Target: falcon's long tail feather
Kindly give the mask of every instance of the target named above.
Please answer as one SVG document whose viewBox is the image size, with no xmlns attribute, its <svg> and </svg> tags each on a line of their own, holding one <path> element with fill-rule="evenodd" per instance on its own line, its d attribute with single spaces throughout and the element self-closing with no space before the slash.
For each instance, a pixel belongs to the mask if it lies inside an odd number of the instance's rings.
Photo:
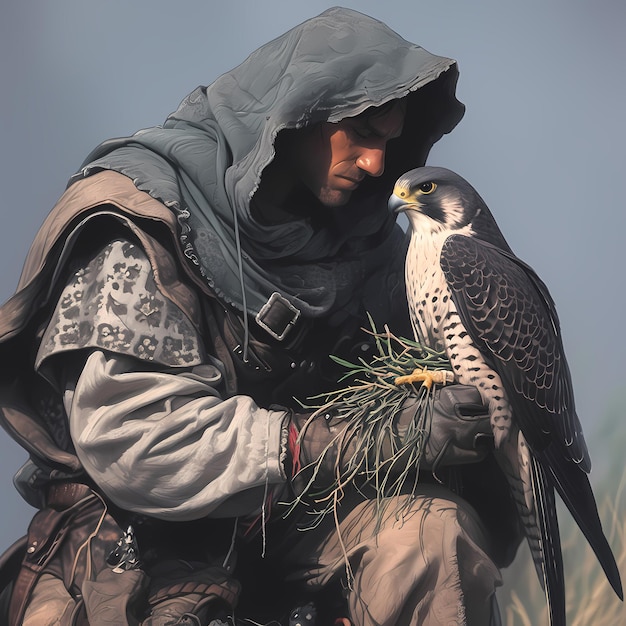
<svg viewBox="0 0 626 626">
<path fill-rule="evenodd" d="M 549 610 L 550 626 L 566 626 L 564 576 L 558 523 L 555 505 L 554 489 L 530 450 L 522 433 L 515 426 L 510 437 L 497 447 L 494 453 L 509 485 L 530 550 L 540 582 L 545 592 Z"/>
<path fill-rule="evenodd" d="M 618 597 L 623 601 L 623 593 L 620 575 L 613 553 L 604 533 L 598 513 L 595 499 L 587 474 L 571 462 L 567 462 L 559 451 L 549 447 L 539 454 L 539 460 L 543 468 L 548 468 L 550 479 L 556 489 L 592 548 L 608 580 Z"/>
<path fill-rule="evenodd" d="M 531 453 L 530 458 L 530 465 L 537 525 L 539 531 L 541 552 L 541 566 L 543 577 L 543 585 L 547 600 L 549 615 L 549 622 L 551 626 L 566 626 L 566 610 L 564 576 L 562 555 L 554 489 L 540 464 Z"/>
</svg>

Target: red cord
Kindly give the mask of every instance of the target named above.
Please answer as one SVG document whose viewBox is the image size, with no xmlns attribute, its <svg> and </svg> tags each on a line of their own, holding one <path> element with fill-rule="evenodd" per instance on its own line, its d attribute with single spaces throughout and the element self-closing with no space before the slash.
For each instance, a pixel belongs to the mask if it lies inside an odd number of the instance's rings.
<svg viewBox="0 0 626 626">
<path fill-rule="evenodd" d="M 301 451 L 300 443 L 298 440 L 299 433 L 293 422 L 289 424 L 288 439 L 288 450 L 291 457 L 292 465 L 292 478 L 301 471 L 300 451 Z"/>
</svg>

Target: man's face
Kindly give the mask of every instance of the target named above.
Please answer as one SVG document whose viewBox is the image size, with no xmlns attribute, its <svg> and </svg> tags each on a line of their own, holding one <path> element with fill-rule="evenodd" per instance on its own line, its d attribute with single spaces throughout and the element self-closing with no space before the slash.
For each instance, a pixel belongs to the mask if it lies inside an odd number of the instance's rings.
<svg viewBox="0 0 626 626">
<path fill-rule="evenodd" d="M 294 135 L 294 141 L 290 149 L 291 167 L 299 182 L 305 185 L 322 204 L 328 207 L 338 207 L 346 204 L 352 193 L 366 176 L 379 177 L 384 171 L 387 142 L 401 135 L 404 121 L 405 111 L 404 101 L 396 101 L 379 109 L 371 108 L 358 116 L 344 119 L 337 123 L 321 123 L 310 129 Z"/>
</svg>

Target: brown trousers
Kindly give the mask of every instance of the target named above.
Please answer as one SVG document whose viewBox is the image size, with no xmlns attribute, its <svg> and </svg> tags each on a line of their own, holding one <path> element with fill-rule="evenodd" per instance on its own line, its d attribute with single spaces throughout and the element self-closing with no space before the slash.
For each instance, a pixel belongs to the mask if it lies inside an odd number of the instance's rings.
<svg viewBox="0 0 626 626">
<path fill-rule="evenodd" d="M 269 551 L 278 554 L 289 579 L 314 594 L 339 579 L 345 587 L 350 619 L 355 626 L 487 626 L 500 623 L 493 613 L 495 589 L 501 584 L 500 573 L 488 555 L 489 542 L 475 513 L 466 503 L 446 489 L 437 485 L 423 485 L 408 509 L 399 517 L 395 515 L 398 499 L 389 501 L 380 529 L 376 533 L 377 521 L 376 502 L 362 502 L 353 507 L 342 505 L 347 512 L 339 522 L 339 532 L 331 515 L 316 529 L 274 537 L 270 529 L 267 539 Z M 28 626 L 64 626 L 70 623 L 75 601 L 66 590 L 62 580 L 47 574 L 38 580 L 26 610 L 23 625 Z M 82 586 L 85 597 L 93 593 L 93 582 Z M 168 616 L 165 624 L 171 619 L 169 605 L 163 605 Z M 159 620 L 147 620 L 144 624 L 160 624 Z"/>
<path fill-rule="evenodd" d="M 478 517 L 468 504 L 446 489 L 437 485 L 423 485 L 410 507 L 398 520 L 395 515 L 397 502 L 388 502 L 382 528 L 375 534 L 377 521 L 376 502 L 369 501 L 358 504 L 339 522 L 339 531 L 319 529 L 301 532 L 296 543 L 290 536 L 285 560 L 292 579 L 300 581 L 312 590 L 318 590 L 337 577 L 342 578 L 346 587 L 350 618 L 353 624 L 361 626 L 486 626 L 499 623 L 494 591 L 502 584 L 500 573 L 488 554 L 489 543 Z"/>
</svg>

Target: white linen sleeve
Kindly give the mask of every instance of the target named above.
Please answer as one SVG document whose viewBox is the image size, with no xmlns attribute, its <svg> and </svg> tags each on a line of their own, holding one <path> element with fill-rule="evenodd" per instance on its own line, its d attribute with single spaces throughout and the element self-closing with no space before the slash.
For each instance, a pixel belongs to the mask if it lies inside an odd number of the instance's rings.
<svg viewBox="0 0 626 626">
<path fill-rule="evenodd" d="M 178 373 L 142 369 L 135 358 L 95 350 L 89 356 L 75 386 L 65 391 L 64 402 L 77 455 L 90 477 L 114 503 L 124 509 L 168 520 L 183 521 L 208 516 L 237 516 L 258 513 L 268 490 L 280 491 L 287 481 L 283 467 L 286 447 L 286 412 L 260 408 L 248 396 L 236 396 L 223 400 L 215 389 L 222 377 L 219 369 L 211 365 L 203 365 Z"/>
</svg>

